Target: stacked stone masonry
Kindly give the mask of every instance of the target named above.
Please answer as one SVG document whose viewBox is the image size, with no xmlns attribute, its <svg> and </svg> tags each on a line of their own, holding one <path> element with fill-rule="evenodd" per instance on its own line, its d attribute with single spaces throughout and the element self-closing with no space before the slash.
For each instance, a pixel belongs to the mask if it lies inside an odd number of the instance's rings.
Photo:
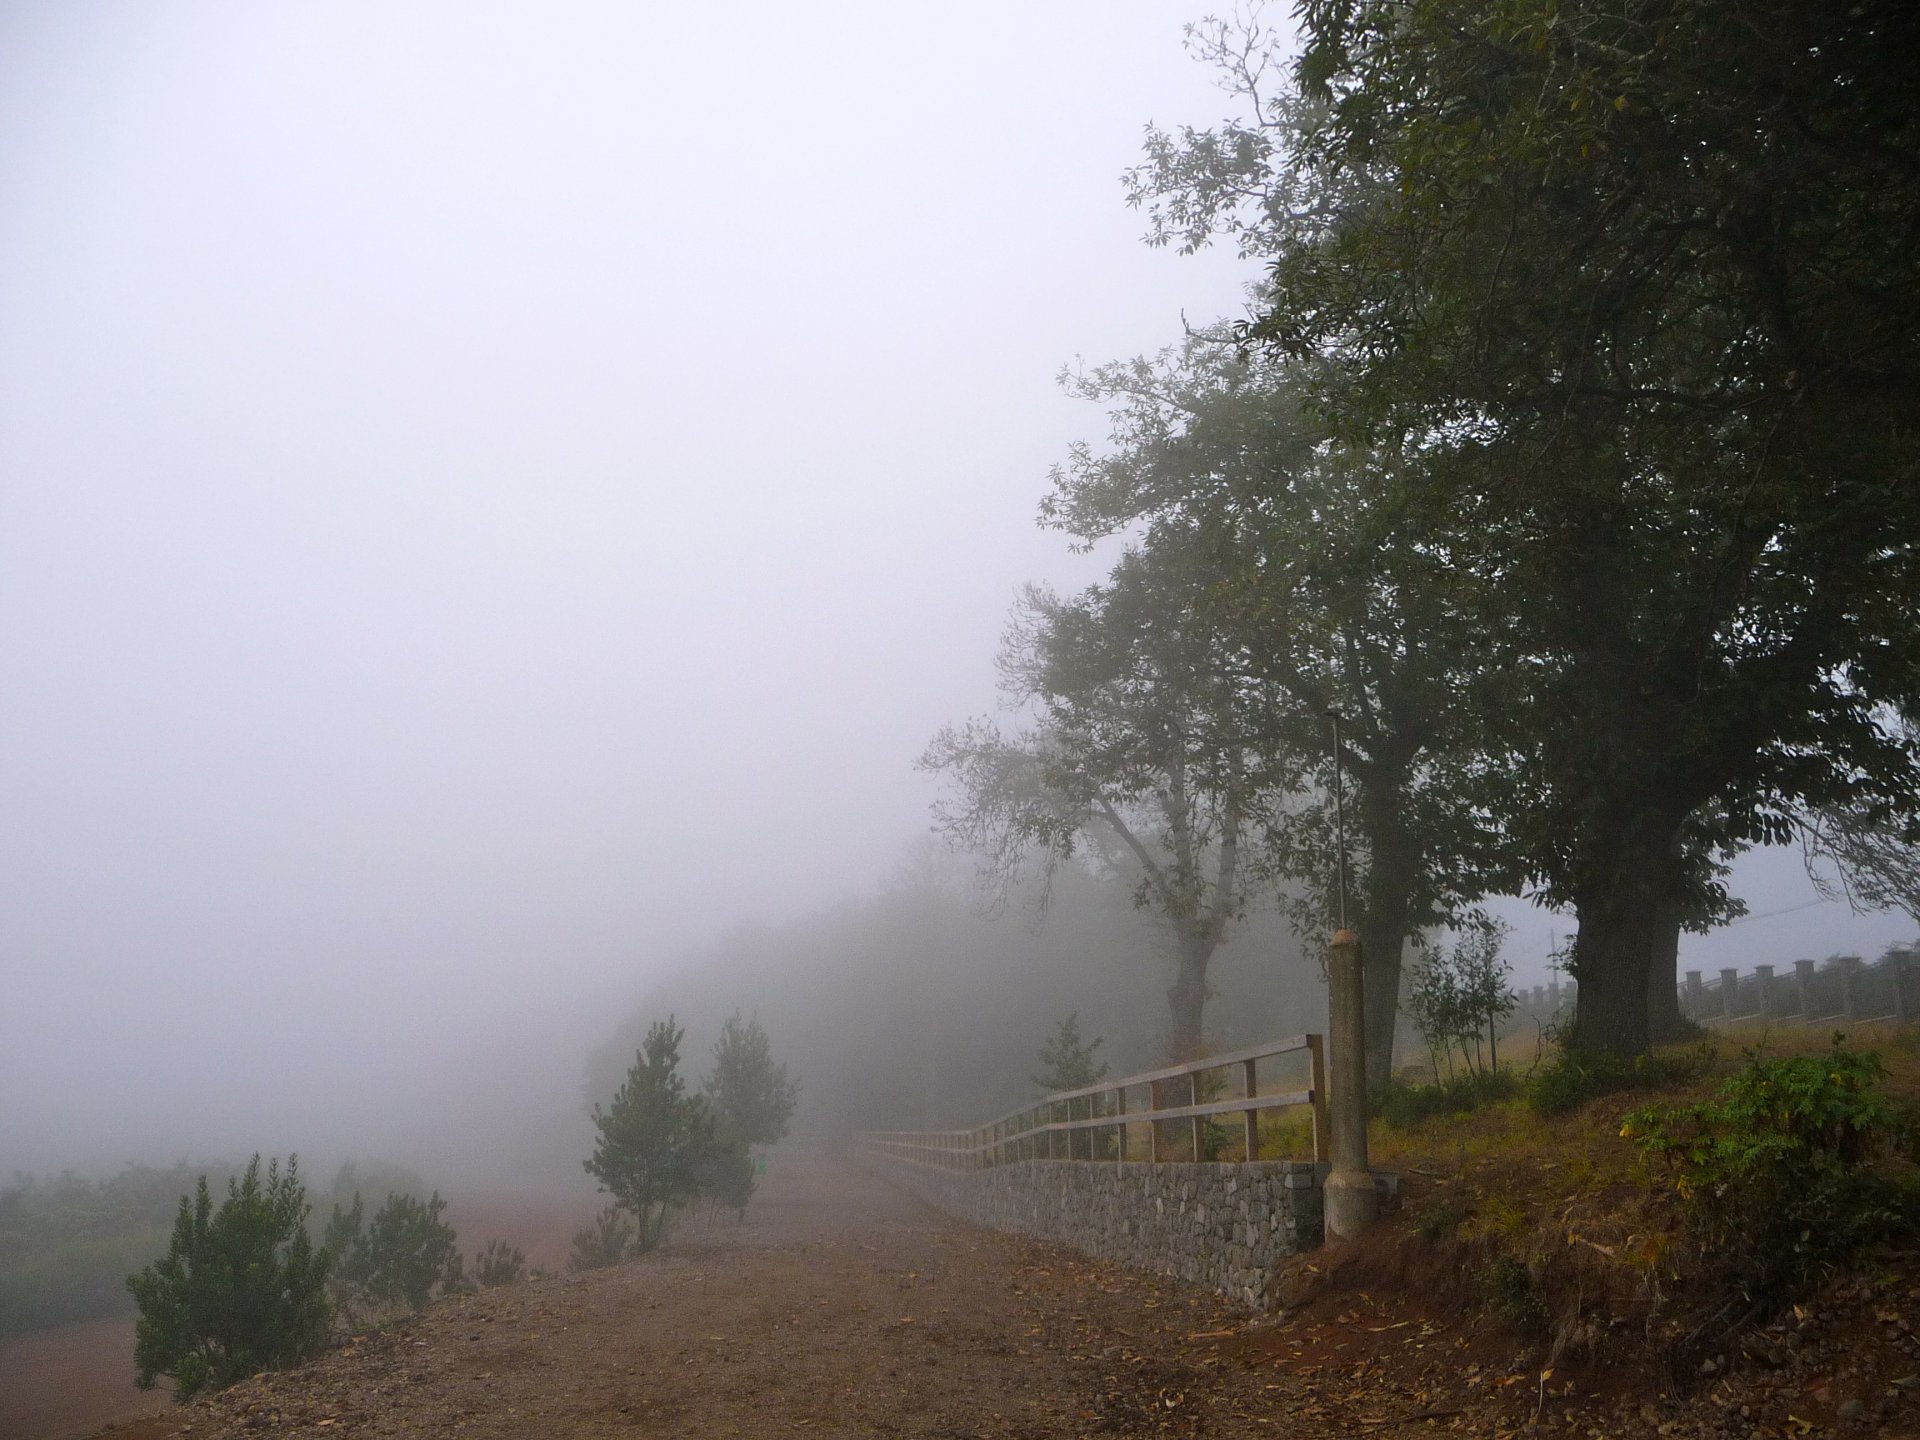
<svg viewBox="0 0 1920 1440">
<path fill-rule="evenodd" d="M 1322 1243 L 1321 1167 L 1302 1162 L 1116 1164 L 1058 1160 L 1026 1160 L 978 1171 L 948 1170 L 869 1152 L 863 1157 L 872 1168 L 942 1210 L 986 1227 L 1044 1238 L 1096 1258 L 1206 1286 L 1258 1310 L 1265 1307 L 1268 1276 L 1282 1259 Z"/>
</svg>

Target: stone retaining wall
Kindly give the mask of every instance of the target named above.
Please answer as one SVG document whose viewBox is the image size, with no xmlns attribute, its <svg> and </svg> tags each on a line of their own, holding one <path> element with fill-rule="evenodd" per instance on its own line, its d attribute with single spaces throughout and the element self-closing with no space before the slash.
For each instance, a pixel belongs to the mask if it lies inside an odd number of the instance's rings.
<svg viewBox="0 0 1920 1440">
<path fill-rule="evenodd" d="M 1051 1240 L 1087 1255 L 1206 1286 L 1257 1309 L 1265 1308 L 1267 1278 L 1281 1259 L 1322 1243 L 1320 1167 L 1304 1162 L 1206 1163 L 1114 1163 L 1030 1159 L 979 1171 L 952 1171 L 862 1150 L 863 1163 L 939 1208 L 974 1223 Z"/>
</svg>

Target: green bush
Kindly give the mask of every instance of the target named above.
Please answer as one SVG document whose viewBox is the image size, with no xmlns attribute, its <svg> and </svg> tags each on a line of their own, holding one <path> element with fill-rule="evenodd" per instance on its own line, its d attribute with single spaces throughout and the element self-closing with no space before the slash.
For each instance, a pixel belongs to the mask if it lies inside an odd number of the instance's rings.
<svg viewBox="0 0 1920 1440">
<path fill-rule="evenodd" d="M 620 1263 L 626 1257 L 636 1238 L 635 1226 L 618 1206 L 609 1205 L 600 1211 L 593 1224 L 580 1230 L 574 1235 L 568 1264 L 571 1269 L 580 1270 L 602 1268 Z"/>
<path fill-rule="evenodd" d="M 1548 1318 L 1547 1309 L 1536 1290 L 1531 1272 L 1522 1260 L 1512 1254 L 1498 1254 L 1482 1267 L 1477 1278 L 1486 1302 L 1495 1315 L 1516 1330 L 1526 1334 L 1536 1333 L 1544 1327 Z"/>
<path fill-rule="evenodd" d="M 492 1288 L 519 1283 L 526 1278 L 527 1270 L 524 1254 L 517 1248 L 495 1238 L 474 1255 L 473 1282 L 481 1288 Z"/>
<path fill-rule="evenodd" d="M 1897 1110 L 1880 1089 L 1885 1067 L 1876 1053 L 1848 1050 L 1838 1035 L 1828 1055 L 1767 1060 L 1756 1056 L 1707 1103 L 1680 1107 L 1648 1106 L 1629 1114 L 1622 1130 L 1651 1161 L 1667 1171 L 1681 1197 L 1690 1229 L 1733 1282 L 1751 1294 L 1781 1297 L 1803 1290 L 1862 1245 L 1909 1231 L 1920 1195 L 1909 1167 L 1895 1163 L 1911 1154 L 1913 1118 Z"/>
<path fill-rule="evenodd" d="M 1686 1082 L 1704 1074 L 1712 1058 L 1711 1048 L 1704 1044 L 1687 1050 L 1655 1052 L 1628 1059 L 1607 1051 L 1564 1045 L 1552 1061 L 1535 1069 L 1525 1083 L 1528 1103 L 1539 1115 L 1552 1116 L 1567 1113 L 1590 1101 L 1608 1094 L 1662 1088 Z"/>
<path fill-rule="evenodd" d="M 1468 1113 L 1492 1103 L 1512 1099 L 1521 1092 L 1522 1082 L 1509 1070 L 1463 1070 L 1447 1080 L 1425 1084 L 1390 1083 L 1371 1096 L 1372 1112 L 1397 1128 L 1408 1129 L 1436 1117 Z"/>
<path fill-rule="evenodd" d="M 219 1389 L 262 1370 L 285 1368 L 317 1352 L 328 1339 L 332 1317 L 326 1289 L 330 1255 L 324 1247 L 314 1247 L 304 1225 L 309 1208 L 293 1157 L 283 1174 L 274 1160 L 262 1181 L 257 1154 L 240 1178 L 229 1180 L 227 1197 L 215 1211 L 206 1177 L 200 1179 L 194 1197 L 181 1197 L 168 1253 L 126 1279 L 138 1309 L 135 1350 L 136 1384 L 151 1389 L 160 1375 L 173 1377 L 176 1400 L 183 1402 L 204 1389 Z"/>
<path fill-rule="evenodd" d="M 389 1194 L 370 1222 L 365 1222 L 362 1197 L 356 1193 L 349 1209 L 336 1206 L 325 1232 L 325 1246 L 333 1255 L 333 1292 L 337 1305 L 355 1324 L 375 1322 L 403 1313 L 424 1310 L 437 1287 L 442 1294 L 463 1287 L 463 1268 L 455 1230 L 440 1219 L 447 1203 L 435 1192 L 427 1202 L 404 1194 Z"/>
</svg>

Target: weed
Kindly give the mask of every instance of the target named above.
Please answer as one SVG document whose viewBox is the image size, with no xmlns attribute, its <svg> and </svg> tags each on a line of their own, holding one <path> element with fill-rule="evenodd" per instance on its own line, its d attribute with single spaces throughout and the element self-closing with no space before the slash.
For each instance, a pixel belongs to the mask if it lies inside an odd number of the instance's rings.
<svg viewBox="0 0 1920 1440">
<path fill-rule="evenodd" d="M 1516 1330 L 1526 1334 L 1543 1331 L 1548 1319 L 1547 1309 L 1537 1293 L 1528 1266 L 1516 1256 L 1503 1253 L 1495 1255 L 1478 1273 L 1478 1280 L 1488 1306 L 1496 1316 Z"/>
<path fill-rule="evenodd" d="M 1430 1197 L 1413 1213 L 1411 1219 L 1416 1232 L 1429 1243 L 1437 1242 L 1456 1233 L 1471 1213 L 1471 1207 L 1463 1197 L 1444 1192 Z"/>
<path fill-rule="evenodd" d="M 1499 1070 L 1464 1071 L 1447 1080 L 1426 1084 L 1392 1082 L 1372 1097 L 1374 1113 L 1396 1128 L 1409 1129 L 1435 1117 L 1469 1113 L 1487 1105 L 1512 1098 L 1521 1092 L 1521 1082 L 1511 1071 Z"/>
<path fill-rule="evenodd" d="M 526 1266 L 524 1254 L 517 1248 L 495 1239 L 474 1255 L 473 1281 L 479 1288 L 491 1288 L 517 1283 L 526 1278 Z"/>
<path fill-rule="evenodd" d="M 1655 1166 L 1666 1170 L 1684 1205 L 1689 1228 L 1731 1281 L 1753 1294 L 1783 1298 L 1803 1290 L 1863 1245 L 1910 1230 L 1920 1191 L 1910 1166 L 1899 1163 L 1911 1152 L 1915 1125 L 1881 1091 L 1886 1068 L 1877 1053 L 1848 1050 L 1838 1034 L 1827 1054 L 1768 1059 L 1756 1055 L 1706 1103 L 1678 1107 L 1650 1106 L 1631 1112 L 1621 1130 Z"/>
<path fill-rule="evenodd" d="M 1604 1051 L 1565 1045 L 1551 1062 L 1536 1069 L 1526 1083 L 1528 1103 L 1537 1113 L 1548 1116 L 1562 1115 L 1600 1096 L 1619 1092 L 1668 1088 L 1705 1075 L 1713 1059 L 1712 1045 L 1703 1043 L 1676 1050 L 1661 1050 L 1629 1059 Z"/>
</svg>

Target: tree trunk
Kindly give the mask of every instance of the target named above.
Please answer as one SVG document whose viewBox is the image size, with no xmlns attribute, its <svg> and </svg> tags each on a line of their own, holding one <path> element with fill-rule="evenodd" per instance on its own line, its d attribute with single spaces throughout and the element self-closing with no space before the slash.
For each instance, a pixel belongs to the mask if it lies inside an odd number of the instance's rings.
<svg viewBox="0 0 1920 1440">
<path fill-rule="evenodd" d="M 1366 1067 L 1366 1082 L 1370 1092 L 1375 1094 L 1391 1080 L 1404 954 L 1419 857 L 1403 833 L 1391 796 L 1380 796 L 1371 788 L 1362 792 L 1361 820 L 1370 855 L 1358 929 L 1362 949 Z"/>
<path fill-rule="evenodd" d="M 1661 934 L 1665 902 L 1671 893 L 1669 848 L 1679 821 L 1668 822 L 1656 813 L 1645 812 L 1622 827 L 1613 844 L 1596 844 L 1593 878 L 1575 898 L 1579 925 L 1571 964 L 1578 987 L 1574 1034 L 1577 1045 L 1631 1058 L 1646 1052 L 1651 1039 L 1649 997 L 1656 941 Z"/>
<path fill-rule="evenodd" d="M 1168 990 L 1169 1016 L 1168 1058 L 1176 1063 L 1199 1058 L 1204 1052 L 1204 1006 L 1207 992 L 1206 971 L 1217 942 L 1207 935 L 1183 928 L 1178 935 L 1177 950 L 1179 969 L 1174 983 Z"/>
<path fill-rule="evenodd" d="M 1654 1044 L 1670 1043 L 1692 1034 L 1692 1027 L 1681 1012 L 1678 997 L 1678 954 L 1682 925 L 1683 906 L 1676 897 L 1669 895 L 1661 904 L 1657 912 L 1649 967 L 1647 999 L 1649 1040 Z"/>
</svg>

